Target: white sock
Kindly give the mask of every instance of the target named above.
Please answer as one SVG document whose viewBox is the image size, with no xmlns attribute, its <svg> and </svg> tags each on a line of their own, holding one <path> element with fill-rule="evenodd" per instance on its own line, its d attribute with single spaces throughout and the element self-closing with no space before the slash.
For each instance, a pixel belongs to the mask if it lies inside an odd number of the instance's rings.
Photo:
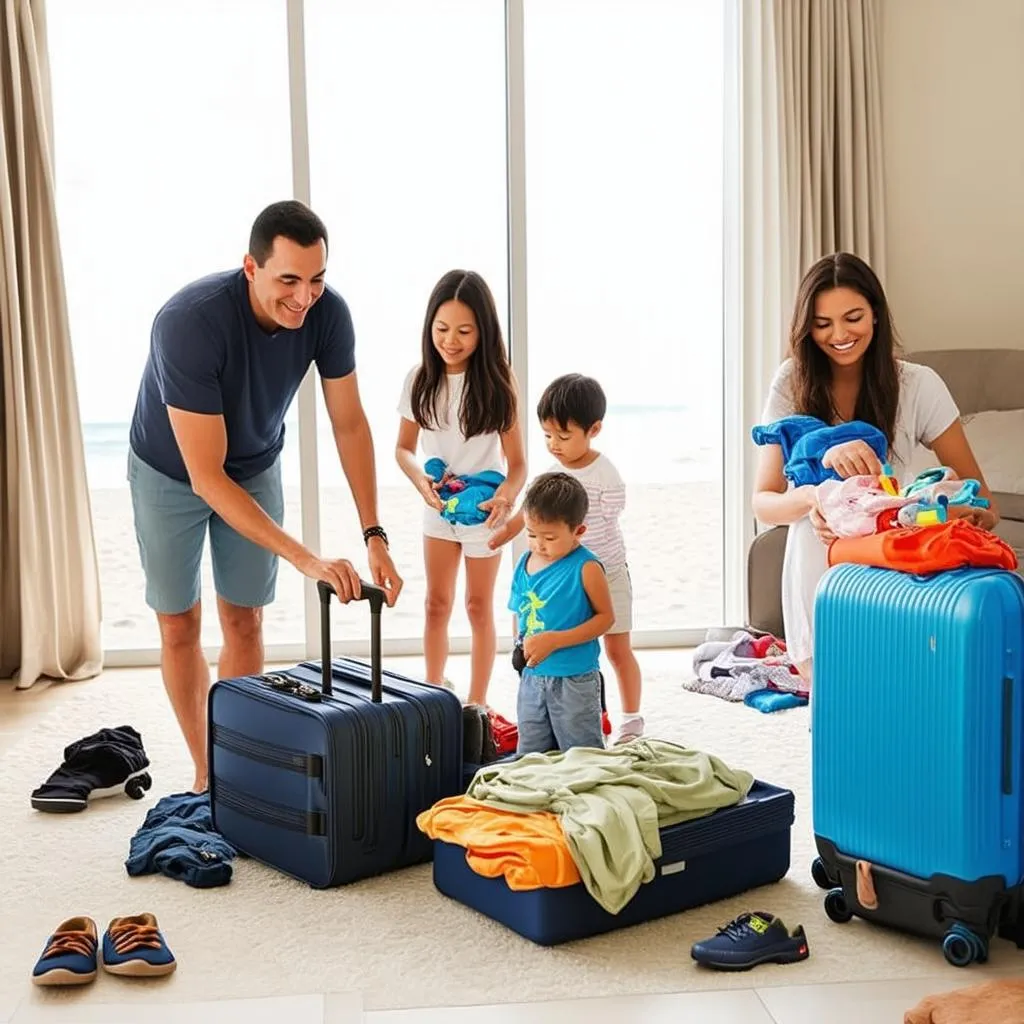
<svg viewBox="0 0 1024 1024">
<path fill-rule="evenodd" d="M 642 718 L 641 712 L 621 712 L 620 723 L 625 724 Z"/>
</svg>

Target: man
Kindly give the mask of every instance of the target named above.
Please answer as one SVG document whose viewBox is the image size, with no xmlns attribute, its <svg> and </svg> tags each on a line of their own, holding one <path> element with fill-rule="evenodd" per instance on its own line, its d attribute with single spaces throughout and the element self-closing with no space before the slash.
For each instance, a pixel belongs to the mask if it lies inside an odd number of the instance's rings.
<svg viewBox="0 0 1024 1024">
<path fill-rule="evenodd" d="M 223 643 L 218 669 L 220 679 L 258 673 L 263 670 L 262 609 L 274 599 L 278 559 L 283 557 L 307 577 L 331 583 L 343 603 L 359 596 L 359 575 L 347 559 L 321 559 L 282 529 L 284 509 L 279 456 L 284 442 L 284 417 L 310 364 L 316 363 L 341 462 L 363 527 L 371 576 L 393 605 L 403 585 L 388 554 L 386 534 L 378 521 L 373 443 L 356 382 L 352 320 L 344 299 L 324 284 L 328 234 L 320 218 L 298 201 L 271 204 L 255 220 L 242 269 L 207 276 L 181 289 L 157 313 L 130 431 L 129 474 L 137 539 L 146 581 L 146 602 L 156 611 L 161 635 L 161 666 L 164 683 L 195 765 L 194 791 L 207 788 L 206 704 L 210 678 L 200 641 L 200 566 L 205 534 L 208 528 Z"/>
</svg>

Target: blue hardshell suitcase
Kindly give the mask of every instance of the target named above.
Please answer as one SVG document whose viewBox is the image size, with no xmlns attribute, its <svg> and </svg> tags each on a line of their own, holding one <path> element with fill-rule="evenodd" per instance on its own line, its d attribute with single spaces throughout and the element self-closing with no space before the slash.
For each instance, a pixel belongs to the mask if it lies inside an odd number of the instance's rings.
<svg viewBox="0 0 1024 1024">
<path fill-rule="evenodd" d="M 826 572 L 816 594 L 812 735 L 813 823 L 819 858 L 812 867 L 815 882 L 828 890 L 824 908 L 831 919 L 844 923 L 855 915 L 921 935 L 942 938 L 947 961 L 959 966 L 987 958 L 988 939 L 998 932 L 1021 941 L 1020 906 L 1024 868 L 1024 756 L 1024 580 L 1008 570 L 968 568 L 922 576 L 855 564 L 840 564 Z M 866 907 L 858 894 L 858 861 L 874 886 L 861 889 Z"/>
<path fill-rule="evenodd" d="M 236 849 L 317 888 L 327 888 L 431 859 L 434 847 L 415 825 L 416 816 L 442 798 L 462 792 L 462 707 L 457 695 L 447 690 L 382 670 L 380 623 L 384 599 L 382 590 L 364 582 L 361 590 L 371 609 L 371 664 L 345 659 L 331 660 L 329 604 L 333 591 L 323 582 L 318 584 L 321 606 L 322 661 L 301 664 L 287 671 L 218 681 L 210 689 L 208 708 L 209 789 L 213 825 Z"/>
<path fill-rule="evenodd" d="M 609 913 L 591 896 L 582 882 L 566 887 L 513 891 L 502 877 L 489 878 L 476 873 L 468 864 L 464 847 L 437 840 L 433 866 L 434 885 L 443 894 L 499 922 L 537 944 L 551 946 L 650 921 L 778 881 L 787 874 L 790 865 L 791 829 L 794 819 L 794 793 L 756 780 L 745 800 L 735 805 L 717 810 L 708 815 L 660 829 L 662 856 L 655 861 L 655 877 L 644 885 L 618 914 Z"/>
</svg>

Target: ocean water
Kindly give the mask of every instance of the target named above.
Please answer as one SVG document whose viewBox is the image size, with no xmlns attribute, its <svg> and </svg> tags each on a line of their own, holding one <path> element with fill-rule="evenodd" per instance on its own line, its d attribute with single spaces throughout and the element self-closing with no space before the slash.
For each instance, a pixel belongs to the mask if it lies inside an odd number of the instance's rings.
<svg viewBox="0 0 1024 1024">
<path fill-rule="evenodd" d="M 712 407 L 671 406 L 610 406 L 598 446 L 616 464 L 627 483 L 672 483 L 719 480 L 721 476 L 722 452 L 721 416 Z M 82 424 L 88 480 L 91 489 L 127 488 L 126 475 L 129 423 L 86 422 Z M 390 456 L 395 437 L 389 428 L 371 423 L 374 433 L 380 487 L 401 486 L 406 481 Z M 334 443 L 328 426 L 318 417 L 318 459 L 322 469 L 321 486 L 328 486 L 341 480 Z M 285 486 L 299 487 L 298 421 L 293 417 L 286 420 L 286 444 L 281 458 Z M 542 470 L 550 461 L 538 431 L 532 430 L 529 435 L 531 468 Z"/>
</svg>

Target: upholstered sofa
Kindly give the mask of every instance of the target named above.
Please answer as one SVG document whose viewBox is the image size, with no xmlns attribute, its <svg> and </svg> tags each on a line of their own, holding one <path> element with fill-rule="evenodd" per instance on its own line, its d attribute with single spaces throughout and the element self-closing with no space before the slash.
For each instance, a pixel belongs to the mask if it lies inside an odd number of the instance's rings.
<svg viewBox="0 0 1024 1024">
<path fill-rule="evenodd" d="M 931 366 L 943 378 L 960 408 L 967 436 L 995 499 L 1002 518 L 995 531 L 1015 549 L 1024 567 L 1024 349 L 975 349 L 913 352 L 905 357 L 910 361 Z M 760 528 L 748 554 L 748 624 L 782 637 L 781 574 L 787 527 Z M 918 471 L 936 463 L 933 454 L 922 448 L 916 453 L 911 470 Z"/>
</svg>

